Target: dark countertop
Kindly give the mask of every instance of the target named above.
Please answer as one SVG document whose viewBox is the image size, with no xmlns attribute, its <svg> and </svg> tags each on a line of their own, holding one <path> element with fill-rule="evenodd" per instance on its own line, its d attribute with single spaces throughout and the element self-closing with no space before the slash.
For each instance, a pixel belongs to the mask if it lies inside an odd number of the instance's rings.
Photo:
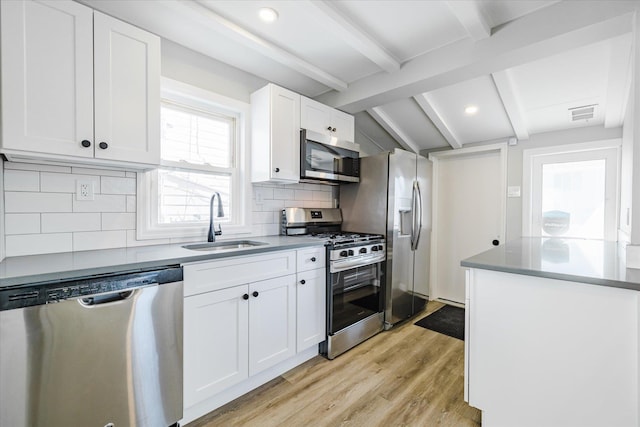
<svg viewBox="0 0 640 427">
<path fill-rule="evenodd" d="M 599 240 L 523 237 L 461 261 L 462 266 L 496 271 L 592 284 L 640 291 L 640 269 L 625 268 L 625 250 L 618 243 Z"/>
<path fill-rule="evenodd" d="M 0 263 L 0 289 L 37 283 L 84 278 L 94 275 L 144 270 L 158 267 L 237 256 L 252 255 L 273 251 L 293 249 L 324 245 L 322 240 L 304 237 L 267 236 L 245 239 L 268 243 L 265 245 L 217 252 L 195 251 L 182 248 L 182 244 L 158 245 L 137 247 L 37 255 L 14 257 L 7 258 Z"/>
</svg>

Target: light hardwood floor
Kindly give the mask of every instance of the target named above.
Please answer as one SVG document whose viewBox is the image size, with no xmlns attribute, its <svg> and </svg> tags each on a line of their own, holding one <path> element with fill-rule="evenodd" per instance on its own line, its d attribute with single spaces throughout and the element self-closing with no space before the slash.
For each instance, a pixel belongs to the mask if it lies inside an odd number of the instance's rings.
<svg viewBox="0 0 640 427">
<path fill-rule="evenodd" d="M 318 356 L 190 424 L 186 427 L 248 426 L 273 427 L 366 426 L 414 426 L 418 427 L 441 426 L 480 426 L 480 412 L 463 401 L 464 342 L 417 326 L 414 322 L 441 307 L 442 303 L 430 302 L 424 312 L 393 330 L 381 333 L 331 361 Z"/>
</svg>

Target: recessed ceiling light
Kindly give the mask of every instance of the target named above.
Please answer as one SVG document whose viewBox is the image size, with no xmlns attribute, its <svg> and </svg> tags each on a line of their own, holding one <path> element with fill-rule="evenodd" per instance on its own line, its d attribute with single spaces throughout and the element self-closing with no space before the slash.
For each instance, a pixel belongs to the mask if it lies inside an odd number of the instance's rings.
<svg viewBox="0 0 640 427">
<path fill-rule="evenodd" d="M 475 105 L 467 105 L 464 110 L 465 114 L 470 115 L 475 115 L 478 111 L 478 107 Z"/>
<path fill-rule="evenodd" d="M 278 19 L 278 13 L 274 9 L 266 7 L 259 9 L 259 16 L 262 21 L 270 23 L 273 22 Z"/>
</svg>

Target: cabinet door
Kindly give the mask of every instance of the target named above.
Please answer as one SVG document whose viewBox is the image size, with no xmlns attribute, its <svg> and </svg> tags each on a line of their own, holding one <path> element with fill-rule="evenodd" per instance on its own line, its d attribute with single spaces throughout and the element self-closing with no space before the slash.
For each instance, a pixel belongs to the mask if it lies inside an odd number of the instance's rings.
<svg viewBox="0 0 640 427">
<path fill-rule="evenodd" d="M 301 128 L 310 130 L 324 134 L 330 135 L 333 133 L 328 129 L 331 125 L 331 108 L 325 105 L 311 99 L 305 97 L 301 97 L 301 107 L 300 126 Z"/>
<path fill-rule="evenodd" d="M 249 323 L 249 375 L 254 375 L 281 362 L 296 354 L 295 334 L 296 322 L 295 315 L 296 311 L 295 302 L 295 274 L 250 284 L 249 289 L 250 300 Z"/>
<path fill-rule="evenodd" d="M 95 11 L 94 30 L 95 70 L 95 135 L 96 141 L 95 158 L 151 164 L 159 164 L 160 158 L 160 39 L 154 35 Z"/>
<path fill-rule="evenodd" d="M 240 382 L 248 377 L 248 325 L 249 301 L 244 299 L 243 295 L 248 293 L 248 286 L 244 285 L 184 298 L 184 407 L 187 408 L 210 397 L 231 386 Z"/>
<path fill-rule="evenodd" d="M 326 269 L 319 269 L 306 271 L 297 275 L 297 288 L 296 292 L 297 306 L 297 328 L 296 347 L 298 353 L 317 344 L 325 340 L 326 336 Z"/>
<path fill-rule="evenodd" d="M 355 141 L 355 136 L 354 117 L 351 115 L 338 110 L 333 109 L 331 117 L 331 127 L 336 129 L 334 134 L 338 139 L 353 142 Z"/>
<path fill-rule="evenodd" d="M 92 10 L 73 1 L 1 1 L 1 6 L 2 103 L 2 149 L 76 156 L 93 157 L 93 49 Z M 81 145 L 84 139 L 92 144 L 86 148 Z"/>
<path fill-rule="evenodd" d="M 298 182 L 300 177 L 300 95 L 272 84 L 271 91 L 271 133 L 270 137 L 271 149 L 270 157 L 271 161 L 271 179 L 279 181 Z"/>
</svg>

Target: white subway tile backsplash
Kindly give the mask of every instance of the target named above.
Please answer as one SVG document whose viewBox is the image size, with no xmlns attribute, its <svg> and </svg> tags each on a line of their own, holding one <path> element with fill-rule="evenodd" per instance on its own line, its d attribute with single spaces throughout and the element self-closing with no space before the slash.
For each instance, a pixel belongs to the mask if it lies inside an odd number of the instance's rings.
<svg viewBox="0 0 640 427">
<path fill-rule="evenodd" d="M 136 194 L 136 178 L 129 178 L 109 177 L 101 176 L 101 194 L 124 194 L 129 195 Z"/>
<path fill-rule="evenodd" d="M 253 217 L 253 223 L 256 224 L 264 224 L 273 223 L 274 219 L 273 218 L 273 212 L 253 212 L 252 219 Z"/>
<path fill-rule="evenodd" d="M 94 200 L 82 200 L 80 201 L 73 199 L 73 212 L 126 212 L 126 196 L 122 195 L 95 195 Z"/>
<path fill-rule="evenodd" d="M 312 200 L 323 201 L 331 201 L 333 195 L 329 192 L 321 191 L 312 191 Z"/>
<path fill-rule="evenodd" d="M 25 192 L 15 192 L 5 191 L 5 213 L 28 213 L 51 212 L 72 212 L 72 194 L 47 193 Z"/>
<path fill-rule="evenodd" d="M 294 197 L 294 190 L 292 189 L 274 188 L 273 191 L 273 199 L 282 199 L 286 200 L 295 198 Z"/>
<path fill-rule="evenodd" d="M 45 172 L 71 173 L 71 167 L 65 166 L 44 165 L 27 163 L 15 162 L 5 162 L 4 165 L 5 170 L 25 170 Z"/>
<path fill-rule="evenodd" d="M 135 213 L 102 213 L 102 230 L 135 230 L 136 226 L 136 218 Z"/>
<path fill-rule="evenodd" d="M 5 214 L 5 235 L 24 234 L 35 234 L 40 233 L 40 213 L 31 213 L 27 214 Z"/>
<path fill-rule="evenodd" d="M 135 247 L 156 245 L 163 244 L 168 244 L 172 243 L 171 239 L 159 239 L 141 240 L 137 240 L 136 235 L 136 230 L 126 230 L 126 247 Z"/>
<path fill-rule="evenodd" d="M 313 191 L 307 190 L 295 190 L 295 194 L 294 196 L 295 200 L 313 200 Z"/>
<path fill-rule="evenodd" d="M 5 191 L 31 191 L 36 192 L 40 190 L 40 173 L 36 171 L 10 170 L 4 171 L 4 185 Z"/>
<path fill-rule="evenodd" d="M 126 175 L 126 171 L 115 170 L 101 169 L 92 168 L 72 167 L 72 173 L 75 174 L 91 175 L 100 176 L 104 176 L 125 177 Z"/>
<path fill-rule="evenodd" d="M 90 250 L 126 247 L 126 230 L 115 230 L 113 231 L 73 232 L 73 250 L 76 251 Z"/>
<path fill-rule="evenodd" d="M 58 233 L 54 234 L 40 234 L 18 235 L 10 235 L 5 237 L 6 247 L 6 257 L 16 256 L 51 253 L 68 252 L 72 250 L 72 233 Z"/>
<path fill-rule="evenodd" d="M 100 193 L 100 177 L 85 175 L 64 174 L 58 173 L 40 173 L 40 180 L 41 192 L 69 193 L 76 194 L 77 180 L 89 181 L 93 182 L 93 189 L 95 194 Z"/>
<path fill-rule="evenodd" d="M 99 231 L 101 228 L 101 213 L 43 213 L 41 218 L 42 226 L 42 233 L 68 232 L 91 231 Z"/>
<path fill-rule="evenodd" d="M 126 212 L 131 212 L 135 213 L 136 212 L 136 208 L 137 202 L 136 196 L 128 196 L 130 195 L 126 196 Z"/>
</svg>

